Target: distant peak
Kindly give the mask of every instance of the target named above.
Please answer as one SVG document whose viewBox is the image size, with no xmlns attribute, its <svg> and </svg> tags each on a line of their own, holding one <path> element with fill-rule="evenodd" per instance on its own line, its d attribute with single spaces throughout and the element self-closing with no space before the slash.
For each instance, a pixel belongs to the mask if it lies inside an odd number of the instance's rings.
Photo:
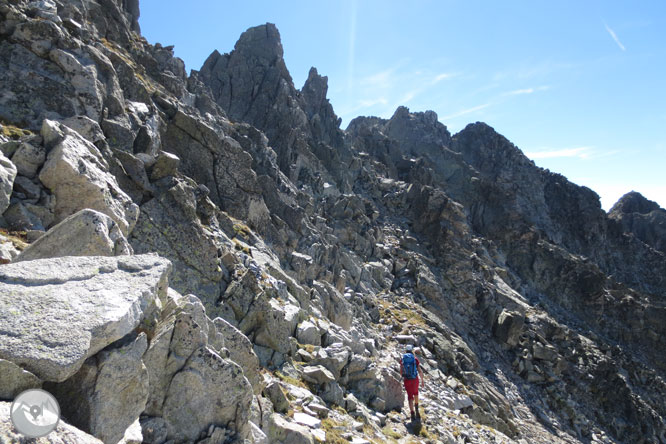
<svg viewBox="0 0 666 444">
<path fill-rule="evenodd" d="M 620 198 L 616 204 L 610 209 L 610 214 L 620 214 L 633 213 L 646 214 L 659 209 L 659 205 L 655 202 L 649 200 L 637 191 L 631 191 Z"/>
<path fill-rule="evenodd" d="M 250 28 L 242 33 L 235 46 L 235 50 L 241 53 L 248 54 L 266 59 L 272 61 L 277 58 L 283 58 L 283 50 L 279 31 L 275 25 L 270 22 L 265 24 Z"/>
<path fill-rule="evenodd" d="M 475 134 L 484 133 L 496 133 L 495 129 L 489 125 L 484 122 L 477 122 L 469 124 L 462 130 L 457 134 L 466 133 L 477 133 Z"/>
<path fill-rule="evenodd" d="M 302 89 L 302 92 L 307 93 L 311 93 L 316 92 L 316 96 L 322 96 L 325 98 L 327 92 L 328 84 L 328 77 L 319 75 L 318 71 L 315 67 L 311 67 L 308 77 Z"/>
<path fill-rule="evenodd" d="M 416 119 L 428 124 L 433 125 L 438 122 L 438 117 L 437 113 L 431 110 L 428 110 L 424 112 L 417 112 L 411 113 L 408 107 L 404 106 L 399 106 L 396 110 L 390 120 L 409 119 Z"/>
</svg>

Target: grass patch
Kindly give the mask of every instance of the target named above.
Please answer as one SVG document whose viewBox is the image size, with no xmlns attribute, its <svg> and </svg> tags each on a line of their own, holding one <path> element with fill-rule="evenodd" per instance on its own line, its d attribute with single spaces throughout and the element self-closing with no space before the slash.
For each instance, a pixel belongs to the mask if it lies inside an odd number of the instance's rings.
<svg viewBox="0 0 666 444">
<path fill-rule="evenodd" d="M 248 240 L 251 234 L 251 229 L 246 225 L 241 222 L 237 222 L 233 224 L 233 230 L 236 235 L 241 237 L 246 240 Z"/>
<path fill-rule="evenodd" d="M 343 437 L 341 431 L 338 427 L 344 427 L 345 425 L 337 422 L 329 418 L 324 418 L 321 422 L 321 427 L 326 433 L 326 443 L 339 444 L 347 444 L 350 442 Z"/>
<path fill-rule="evenodd" d="M 312 354 L 315 350 L 315 346 L 311 344 L 300 344 L 299 342 L 298 347 L 302 349 L 303 349 Z"/>
<path fill-rule="evenodd" d="M 27 241 L 27 233 L 24 231 L 10 231 L 4 228 L 0 228 L 0 233 L 10 241 L 11 241 L 18 250 L 22 250 L 26 248 L 29 244 Z"/>
<path fill-rule="evenodd" d="M 251 248 L 244 244 L 236 238 L 235 238 L 231 240 L 234 244 L 234 249 L 238 251 L 241 251 L 249 255 L 251 255 Z"/>
<path fill-rule="evenodd" d="M 302 380 L 294 378 L 279 371 L 276 371 L 275 374 L 280 380 L 286 383 L 303 388 L 308 388 L 304 382 Z"/>
<path fill-rule="evenodd" d="M 406 322 L 407 325 L 421 327 L 426 327 L 427 325 L 426 321 L 417 310 L 416 308 L 412 309 L 406 308 L 394 308 L 396 306 L 387 301 L 383 300 L 379 302 L 383 310 L 384 317 L 393 318 L 394 322 L 401 323 Z"/>
<path fill-rule="evenodd" d="M 349 413 L 342 407 L 337 405 L 333 407 L 333 411 L 334 410 L 343 415 L 347 415 Z"/>
<path fill-rule="evenodd" d="M 427 431 L 425 427 L 422 427 L 419 433 L 419 437 L 420 436 L 427 439 L 433 439 L 434 437 Z"/>
<path fill-rule="evenodd" d="M 162 91 L 161 85 L 156 82 L 146 75 L 145 68 L 142 66 L 135 63 L 131 55 L 122 47 L 104 38 L 99 39 L 103 45 L 117 56 L 130 67 L 134 72 L 135 77 L 141 82 L 148 92 L 150 94 L 154 94 L 155 92 Z"/>
<path fill-rule="evenodd" d="M 20 128 L 13 125 L 8 124 L 4 123 L 0 123 L 0 134 L 13 140 L 18 140 L 22 137 L 31 135 L 33 133 L 29 130 Z"/>
<path fill-rule="evenodd" d="M 402 438 L 402 434 L 399 432 L 393 429 L 388 426 L 387 426 L 382 429 L 382 433 L 386 436 L 390 438 L 398 440 Z"/>
</svg>

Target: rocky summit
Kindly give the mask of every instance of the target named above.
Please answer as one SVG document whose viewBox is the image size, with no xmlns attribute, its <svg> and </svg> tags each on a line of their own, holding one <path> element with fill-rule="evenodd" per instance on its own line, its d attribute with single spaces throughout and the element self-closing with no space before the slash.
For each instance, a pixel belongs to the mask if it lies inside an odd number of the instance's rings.
<svg viewBox="0 0 666 444">
<path fill-rule="evenodd" d="M 538 167 L 498 131 L 479 121 L 452 135 L 432 111 L 414 112 L 400 106 L 390 119 L 358 116 L 344 131 L 327 97 L 327 78 L 312 68 L 303 87 L 297 90 L 285 63 L 278 29 L 270 23 L 246 30 L 228 55 L 213 51 L 200 69 L 189 74 L 170 46 L 150 45 L 140 34 L 138 0 L 0 0 L 0 442 L 24 442 L 9 419 L 10 403 L 23 389 L 42 388 L 56 396 L 63 416 L 55 431 L 37 441 L 59 443 L 384 443 L 586 443 L 666 444 L 666 210 L 631 191 L 606 214 L 594 192 Z M 414 346 L 426 381 L 420 395 L 421 422 L 411 420 L 398 363 L 408 343 Z"/>
</svg>

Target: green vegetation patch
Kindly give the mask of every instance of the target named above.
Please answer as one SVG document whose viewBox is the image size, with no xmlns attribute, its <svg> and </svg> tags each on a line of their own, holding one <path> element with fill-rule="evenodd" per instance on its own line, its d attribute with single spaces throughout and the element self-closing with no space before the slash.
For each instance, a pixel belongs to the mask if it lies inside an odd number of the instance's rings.
<svg viewBox="0 0 666 444">
<path fill-rule="evenodd" d="M 18 250 L 22 250 L 26 248 L 29 244 L 27 240 L 27 233 L 24 231 L 10 231 L 4 228 L 0 228 L 0 234 L 6 238 L 13 243 L 13 244 Z"/>
<path fill-rule="evenodd" d="M 321 423 L 321 427 L 326 433 L 326 443 L 339 444 L 347 444 L 350 442 L 342 437 L 342 430 L 345 430 L 345 424 L 336 421 L 330 418 L 324 418 Z"/>
<path fill-rule="evenodd" d="M 32 133 L 30 130 L 24 129 L 5 123 L 0 123 L 0 134 L 13 140 L 18 140 L 22 137 L 31 135 Z"/>
<path fill-rule="evenodd" d="M 308 388 L 304 382 L 302 380 L 294 378 L 279 371 L 276 371 L 275 374 L 280 380 L 291 385 L 300 387 L 304 388 Z"/>
</svg>

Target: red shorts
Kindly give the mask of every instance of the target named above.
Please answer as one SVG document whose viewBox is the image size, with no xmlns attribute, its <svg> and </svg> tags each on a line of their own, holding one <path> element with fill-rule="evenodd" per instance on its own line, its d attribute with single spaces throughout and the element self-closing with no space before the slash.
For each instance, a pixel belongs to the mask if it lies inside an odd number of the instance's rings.
<svg viewBox="0 0 666 444">
<path fill-rule="evenodd" d="M 418 395 L 419 380 L 420 379 L 417 378 L 413 379 L 404 379 L 404 386 L 408 396 L 408 400 L 409 400 L 413 399 L 415 395 Z"/>
</svg>

